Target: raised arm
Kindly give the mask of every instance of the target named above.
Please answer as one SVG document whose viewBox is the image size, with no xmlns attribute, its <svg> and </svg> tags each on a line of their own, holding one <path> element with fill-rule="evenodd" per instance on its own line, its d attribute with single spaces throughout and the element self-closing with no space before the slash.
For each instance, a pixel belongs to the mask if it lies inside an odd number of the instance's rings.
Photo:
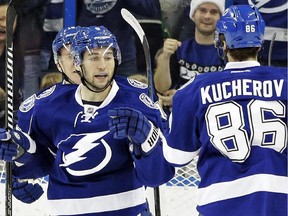
<svg viewBox="0 0 288 216">
<path fill-rule="evenodd" d="M 177 49 L 181 46 L 181 42 L 175 39 L 174 39 L 169 38 L 165 40 L 163 48 L 163 52 L 158 56 L 157 61 L 157 65 L 154 77 L 154 81 L 155 87 L 157 91 L 158 92 L 162 94 L 170 88 L 172 82 L 170 70 L 170 58 L 172 54 L 174 54 Z"/>
</svg>

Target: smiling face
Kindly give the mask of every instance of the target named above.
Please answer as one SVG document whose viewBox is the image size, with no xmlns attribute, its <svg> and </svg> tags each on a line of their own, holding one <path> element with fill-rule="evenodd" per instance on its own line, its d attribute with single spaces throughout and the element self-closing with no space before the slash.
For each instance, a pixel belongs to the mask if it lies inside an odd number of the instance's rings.
<svg viewBox="0 0 288 216">
<path fill-rule="evenodd" d="M 115 66 L 115 61 L 112 48 L 102 47 L 104 48 L 94 48 L 84 52 L 83 59 L 82 68 L 82 72 L 81 72 L 87 82 L 90 86 L 91 87 L 95 89 L 102 89 L 104 88 L 111 83 L 111 81 L 113 78 Z"/>
<path fill-rule="evenodd" d="M 196 26 L 196 30 L 200 33 L 204 35 L 209 35 L 214 34 L 215 28 L 216 28 L 216 24 L 219 19 L 221 15 L 221 14 L 218 7 L 215 4 L 211 3 L 204 3 L 200 5 L 195 12 L 193 18 L 194 21 Z"/>
</svg>

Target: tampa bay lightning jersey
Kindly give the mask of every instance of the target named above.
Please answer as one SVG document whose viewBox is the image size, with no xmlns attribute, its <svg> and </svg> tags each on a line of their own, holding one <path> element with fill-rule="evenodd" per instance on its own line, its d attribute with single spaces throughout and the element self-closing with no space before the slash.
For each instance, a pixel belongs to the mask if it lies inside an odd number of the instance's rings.
<svg viewBox="0 0 288 216">
<path fill-rule="evenodd" d="M 147 209 L 144 190 L 146 186 L 154 187 L 164 183 L 173 177 L 174 171 L 164 158 L 161 144 L 157 146 L 149 155 L 136 158 L 129 152 L 129 139 L 116 140 L 110 132 L 108 110 L 118 107 L 129 107 L 139 110 L 155 125 L 161 129 L 163 120 L 158 106 L 147 97 L 147 85 L 131 79 L 117 77 L 113 82 L 111 90 L 109 94 L 99 107 L 87 104 L 83 104 L 80 95 L 81 85 L 56 85 L 24 102 L 20 108 L 18 127 L 29 133 L 31 137 L 37 144 L 37 150 L 32 160 L 23 166 L 14 168 L 13 173 L 20 178 L 33 178 L 49 174 L 48 197 L 51 208 L 50 215 L 76 215 L 135 216 Z"/>
<path fill-rule="evenodd" d="M 288 181 L 287 172 L 287 68 L 261 67 L 258 62 L 249 61 L 227 64 L 223 72 L 202 74 L 178 91 L 174 96 L 170 124 L 170 131 L 167 137 L 167 144 L 163 146 L 165 158 L 175 166 L 182 166 L 189 163 L 195 156 L 199 154 L 197 166 L 201 179 L 198 192 L 198 211 L 205 216 L 235 216 L 239 215 L 252 216 L 287 216 L 287 210 Z"/>
</svg>

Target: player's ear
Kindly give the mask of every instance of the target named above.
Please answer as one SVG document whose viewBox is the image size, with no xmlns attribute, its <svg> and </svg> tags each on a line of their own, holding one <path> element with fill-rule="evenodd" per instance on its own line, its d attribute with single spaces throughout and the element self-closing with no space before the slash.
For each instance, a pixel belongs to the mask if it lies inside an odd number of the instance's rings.
<svg viewBox="0 0 288 216">
<path fill-rule="evenodd" d="M 220 42 L 223 44 L 221 45 L 223 48 L 223 50 L 227 50 L 227 44 L 225 40 Z"/>
<path fill-rule="evenodd" d="M 63 71 L 61 66 L 58 62 L 56 65 L 58 70 L 63 73 L 65 71 Z"/>
</svg>

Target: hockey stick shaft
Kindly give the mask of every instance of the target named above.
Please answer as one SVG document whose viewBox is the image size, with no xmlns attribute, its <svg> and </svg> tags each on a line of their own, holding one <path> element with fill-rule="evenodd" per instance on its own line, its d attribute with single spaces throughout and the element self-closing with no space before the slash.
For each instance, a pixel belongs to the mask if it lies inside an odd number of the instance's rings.
<svg viewBox="0 0 288 216">
<path fill-rule="evenodd" d="M 151 62 L 150 50 L 148 41 L 146 36 L 141 26 L 138 21 L 128 10 L 123 8 L 122 10 L 121 8 L 121 14 L 123 18 L 134 30 L 137 34 L 140 40 L 144 51 L 146 66 L 146 70 L 148 82 L 148 93 L 151 100 L 154 101 L 154 91 L 153 76 Z"/>
<path fill-rule="evenodd" d="M 122 10 L 121 8 L 121 14 L 123 18 L 134 30 L 137 34 L 141 42 L 144 52 L 146 65 L 146 69 L 148 82 L 148 93 L 151 100 L 154 101 L 154 89 L 153 76 L 151 62 L 150 50 L 148 41 L 144 31 L 138 21 L 128 10 L 123 8 Z M 155 211 L 155 215 L 157 216 L 161 216 L 160 201 L 160 196 L 159 187 L 155 187 L 157 188 L 154 188 Z"/>
<path fill-rule="evenodd" d="M 20 6 L 21 0 L 11 0 L 8 7 L 7 11 L 6 22 L 6 63 L 5 67 L 6 81 L 6 102 L 5 106 L 6 110 L 6 114 L 5 125 L 7 130 L 12 130 L 14 125 L 13 124 L 13 120 L 14 116 L 13 111 L 14 110 L 13 103 L 13 43 L 14 23 L 17 16 L 18 10 Z M 5 185 L 5 212 L 6 216 L 12 216 L 12 164 L 7 162 L 5 164 L 5 174 L 6 178 Z"/>
<path fill-rule="evenodd" d="M 272 39 L 269 46 L 268 59 L 268 66 L 271 66 L 272 53 L 273 47 L 275 41 L 276 35 L 278 33 L 275 32 L 272 37 Z"/>
</svg>

